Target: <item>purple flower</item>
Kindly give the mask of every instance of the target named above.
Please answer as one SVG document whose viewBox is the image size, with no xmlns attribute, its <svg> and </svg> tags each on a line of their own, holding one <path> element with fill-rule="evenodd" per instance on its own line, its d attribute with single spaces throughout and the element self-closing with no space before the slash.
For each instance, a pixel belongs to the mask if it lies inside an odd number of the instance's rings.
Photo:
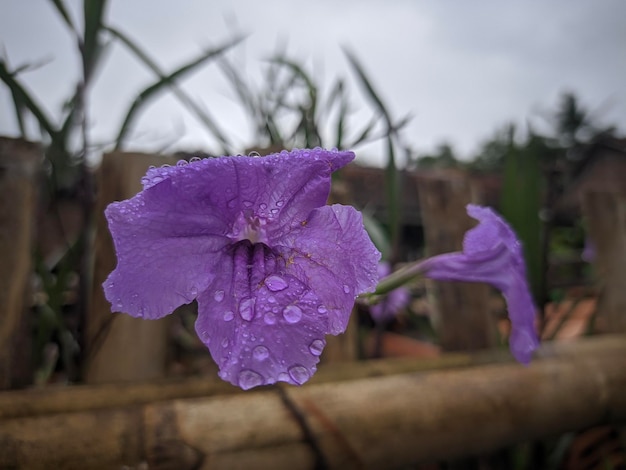
<svg viewBox="0 0 626 470">
<path fill-rule="evenodd" d="M 537 348 L 539 343 L 534 325 L 535 307 L 527 284 L 526 273 L 521 244 L 509 225 L 491 209 L 469 204 L 467 209 L 468 214 L 481 222 L 466 233 L 463 244 L 463 252 L 444 254 L 432 257 L 423 262 L 421 266 L 427 277 L 437 280 L 452 281 L 484 282 L 492 285 L 502 292 L 507 302 L 512 327 L 509 342 L 512 354 L 520 363 L 529 364 L 533 350 Z"/>
<path fill-rule="evenodd" d="M 197 332 L 219 366 L 221 378 L 244 389 L 280 381 L 296 384 L 305 383 L 314 372 L 324 347 L 326 334 L 336 335 L 345 331 L 356 296 L 373 288 L 377 281 L 376 268 L 380 255 L 365 232 L 360 214 L 354 208 L 339 205 L 325 206 L 330 189 L 331 173 L 349 163 L 355 157 L 352 152 L 316 150 L 298 150 L 262 157 L 221 157 L 150 169 L 142 181 L 144 189 L 130 200 L 109 204 L 106 214 L 118 257 L 118 265 L 104 283 L 105 293 L 114 310 L 147 319 L 162 318 L 179 306 L 197 299 L 198 307 Z"/>
<path fill-rule="evenodd" d="M 410 292 L 404 287 L 398 287 L 390 292 L 381 302 L 370 306 L 370 313 L 373 319 L 378 323 L 384 323 L 394 318 L 398 313 L 401 310 L 407 306 L 410 300 Z M 378 265 L 378 272 L 379 280 L 387 276 L 391 273 L 391 267 L 389 263 L 385 261 L 381 261 Z"/>
</svg>

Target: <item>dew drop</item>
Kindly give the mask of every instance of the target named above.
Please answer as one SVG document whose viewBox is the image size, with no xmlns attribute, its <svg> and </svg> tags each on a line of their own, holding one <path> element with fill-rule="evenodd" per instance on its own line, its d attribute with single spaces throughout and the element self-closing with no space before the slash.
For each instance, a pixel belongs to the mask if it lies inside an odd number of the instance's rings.
<svg viewBox="0 0 626 470">
<path fill-rule="evenodd" d="M 267 204 L 263 203 L 262 202 L 259 206 L 261 210 L 265 210 L 267 208 Z"/>
<path fill-rule="evenodd" d="M 298 365 L 294 365 L 288 369 L 289 376 L 299 385 L 301 385 L 307 381 L 310 377 L 310 373 L 304 366 Z"/>
<path fill-rule="evenodd" d="M 344 293 L 348 294 L 350 293 L 350 289 L 348 285 L 343 285 L 343 289 Z"/>
<path fill-rule="evenodd" d="M 280 200 L 276 202 L 276 206 L 278 207 L 282 207 L 284 203 L 284 201 Z"/>
<path fill-rule="evenodd" d="M 216 290 L 214 294 L 214 300 L 217 302 L 221 302 L 224 298 L 225 293 L 224 292 L 223 290 Z"/>
<path fill-rule="evenodd" d="M 252 352 L 253 358 L 258 361 L 262 361 L 268 358 L 269 356 L 269 351 L 267 347 L 259 345 L 254 348 Z"/>
<path fill-rule="evenodd" d="M 281 381 L 288 382 L 290 379 L 288 374 L 283 372 L 278 375 L 278 380 Z"/>
<path fill-rule="evenodd" d="M 169 168 L 172 166 L 169 164 L 165 164 L 161 165 L 161 168 Z"/>
<path fill-rule="evenodd" d="M 248 298 L 241 301 L 239 307 L 239 312 L 242 318 L 247 321 L 251 321 L 254 316 L 254 310 L 256 299 L 252 298 Z"/>
<path fill-rule="evenodd" d="M 322 354 L 325 344 L 324 340 L 316 339 L 309 345 L 309 350 L 313 356 L 319 356 Z"/>
<path fill-rule="evenodd" d="M 189 163 L 185 160 L 179 160 L 176 164 L 176 166 L 180 167 L 185 166 Z"/>
<path fill-rule="evenodd" d="M 276 322 L 276 316 L 272 313 L 266 313 L 264 317 L 264 322 L 269 325 L 274 325 Z"/>
<path fill-rule="evenodd" d="M 250 157 L 259 157 L 261 156 L 259 152 L 255 151 L 251 151 L 248 155 Z"/>
<path fill-rule="evenodd" d="M 281 291 L 289 287 L 289 284 L 282 278 L 276 275 L 271 275 L 264 281 L 269 290 L 275 292 Z"/>
<path fill-rule="evenodd" d="M 226 338 L 224 338 L 221 343 L 222 348 L 227 348 L 229 344 L 229 340 Z"/>
<path fill-rule="evenodd" d="M 318 313 L 323 314 L 327 313 L 327 308 L 323 305 L 319 305 L 317 308 Z"/>
<path fill-rule="evenodd" d="M 275 208 L 271 209 L 270 213 L 274 215 L 278 214 L 279 210 L 280 209 Z"/>
<path fill-rule="evenodd" d="M 198 290 L 196 286 L 192 286 L 189 292 L 190 296 L 194 297 L 197 296 L 198 292 Z"/>
<path fill-rule="evenodd" d="M 302 310 L 298 306 L 294 305 L 289 305 L 283 309 L 283 316 L 285 320 L 289 323 L 293 324 L 297 323 L 301 320 L 302 314 Z"/>
<path fill-rule="evenodd" d="M 276 298 L 275 297 L 270 295 L 267 299 L 268 302 L 270 303 L 274 303 L 276 302 Z"/>
<path fill-rule="evenodd" d="M 244 206 L 248 208 L 253 206 L 253 202 L 246 200 L 245 200 L 242 202 Z"/>
<path fill-rule="evenodd" d="M 198 162 L 202 160 L 200 157 L 195 156 L 195 157 L 190 158 L 190 163 L 193 163 Z"/>
<path fill-rule="evenodd" d="M 223 317 L 224 321 L 228 322 L 233 320 L 234 318 L 234 313 L 231 311 L 226 311 L 225 313 L 224 311 Z"/>
<path fill-rule="evenodd" d="M 246 390 L 263 384 L 263 379 L 261 375 L 251 370 L 243 370 L 239 373 L 238 380 L 239 385 L 242 389 Z"/>
</svg>

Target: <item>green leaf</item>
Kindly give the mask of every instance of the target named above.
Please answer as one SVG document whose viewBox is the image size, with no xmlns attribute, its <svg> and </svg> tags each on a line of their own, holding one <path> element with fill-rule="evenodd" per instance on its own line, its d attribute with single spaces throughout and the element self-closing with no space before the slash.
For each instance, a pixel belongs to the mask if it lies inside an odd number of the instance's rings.
<svg viewBox="0 0 626 470">
<path fill-rule="evenodd" d="M 169 81 L 165 83 L 170 87 L 173 94 L 209 131 L 220 143 L 224 154 L 231 154 L 230 142 L 215 120 L 210 116 L 209 112 L 201 109 L 190 96 L 174 82 Z M 160 68 L 146 53 L 139 48 L 136 43 L 118 29 L 111 27 L 105 27 L 105 29 L 120 41 L 156 75 L 162 80 L 166 78 L 166 74 Z"/>
<path fill-rule="evenodd" d="M 64 0 L 50 0 L 66 24 L 74 34 L 78 37 L 78 33 L 76 28 L 63 1 Z"/>
<path fill-rule="evenodd" d="M 116 148 L 121 148 L 133 122 L 141 108 L 154 98 L 167 87 L 172 85 L 179 79 L 190 73 L 194 72 L 197 68 L 203 65 L 209 60 L 221 55 L 240 42 L 243 38 L 239 37 L 229 41 L 223 45 L 213 49 L 207 50 L 198 57 L 190 62 L 180 67 L 173 72 L 161 78 L 153 84 L 144 89 L 135 99 L 128 110 L 118 133 L 116 141 Z"/>
<path fill-rule="evenodd" d="M 532 136 L 522 148 L 514 143 L 514 130 L 511 125 L 508 151 L 505 157 L 503 189 L 501 203 L 501 211 L 503 216 L 511 225 L 517 234 L 523 245 L 529 280 L 535 299 L 540 299 L 543 284 L 542 251 L 542 243 L 543 223 L 539 216 L 543 202 L 544 176 L 540 165 L 542 156 L 546 145 Z"/>
<path fill-rule="evenodd" d="M 10 90 L 15 102 L 19 102 L 21 107 L 22 106 L 29 110 L 37 120 L 41 127 L 50 137 L 54 142 L 58 137 L 58 133 L 43 109 L 30 95 L 17 80 L 14 74 L 7 69 L 4 61 L 0 58 L 0 78 Z"/>
<path fill-rule="evenodd" d="M 102 47 L 100 40 L 100 34 L 103 28 L 105 11 L 107 0 L 83 0 L 84 26 L 84 35 L 81 48 L 83 63 L 83 79 L 85 84 L 89 83 L 99 59 Z"/>
</svg>

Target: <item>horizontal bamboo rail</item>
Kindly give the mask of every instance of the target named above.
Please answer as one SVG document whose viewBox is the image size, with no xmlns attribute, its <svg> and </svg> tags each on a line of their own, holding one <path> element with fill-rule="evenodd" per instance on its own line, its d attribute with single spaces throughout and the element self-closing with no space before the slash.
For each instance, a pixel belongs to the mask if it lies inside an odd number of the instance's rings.
<svg viewBox="0 0 626 470">
<path fill-rule="evenodd" d="M 377 361 L 377 372 L 367 372 L 367 362 L 355 377 L 326 383 L 321 369 L 319 382 L 300 387 L 273 387 L 257 392 L 234 393 L 192 398 L 167 399 L 141 404 L 123 404 L 119 400 L 108 408 L 96 405 L 77 411 L 50 413 L 5 419 L 0 422 L 0 468 L 116 468 L 148 462 L 149 468 L 320 468 L 393 468 L 418 462 L 441 460 L 487 452 L 518 442 L 551 436 L 603 423 L 626 421 L 626 335 L 597 337 L 570 344 L 545 344 L 530 368 L 508 362 L 449 369 L 408 372 L 408 362 L 396 369 L 383 364 L 399 364 L 403 361 Z M 3 392 L 0 397 L 18 399 L 18 392 Z M 1 410 L 6 414 L 8 402 L 4 399 Z M 69 387 L 68 397 L 77 392 Z"/>
</svg>

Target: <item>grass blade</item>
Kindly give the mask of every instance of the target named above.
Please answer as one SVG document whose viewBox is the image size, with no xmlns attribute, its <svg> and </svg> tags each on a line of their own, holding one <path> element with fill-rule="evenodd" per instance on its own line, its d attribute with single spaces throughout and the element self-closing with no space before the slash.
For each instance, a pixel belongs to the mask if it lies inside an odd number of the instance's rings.
<svg viewBox="0 0 626 470">
<path fill-rule="evenodd" d="M 176 98 L 200 121 L 219 142 L 222 147 L 222 151 L 225 155 L 231 153 L 230 143 L 226 136 L 217 123 L 210 115 L 207 111 L 202 110 L 184 91 L 174 82 L 167 82 L 167 84 Z M 161 70 L 159 66 L 126 35 L 116 28 L 106 26 L 106 30 L 122 43 L 156 75 L 162 80 L 166 78 L 166 74 Z"/>
<path fill-rule="evenodd" d="M 84 35 L 81 48 L 83 63 L 83 79 L 85 84 L 89 83 L 91 77 L 98 62 L 102 47 L 100 40 L 100 34 L 103 28 L 103 21 L 107 0 L 83 0 L 84 26 Z"/>
<path fill-rule="evenodd" d="M 35 101 L 16 79 L 14 74 L 7 69 L 4 61 L 0 59 L 0 78 L 10 90 L 13 96 L 15 101 L 19 102 L 23 106 L 30 111 L 37 120 L 40 126 L 50 137 L 53 141 L 57 140 L 57 131 L 47 116 L 42 107 L 38 105 Z"/>
<path fill-rule="evenodd" d="M 165 87 L 170 86 L 177 80 L 194 71 L 199 67 L 203 65 L 210 59 L 220 56 L 229 49 L 239 43 L 244 38 L 238 37 L 219 47 L 206 51 L 198 57 L 190 62 L 180 67 L 173 72 L 159 79 L 158 81 L 144 89 L 135 99 L 128 110 L 118 133 L 116 141 L 116 148 L 118 149 L 123 145 L 124 141 L 137 114 L 148 102 L 165 89 Z"/>
<path fill-rule="evenodd" d="M 62 18 L 65 23 L 70 29 L 77 38 L 78 36 L 78 32 L 64 3 L 63 0 L 50 0 Z"/>
</svg>

